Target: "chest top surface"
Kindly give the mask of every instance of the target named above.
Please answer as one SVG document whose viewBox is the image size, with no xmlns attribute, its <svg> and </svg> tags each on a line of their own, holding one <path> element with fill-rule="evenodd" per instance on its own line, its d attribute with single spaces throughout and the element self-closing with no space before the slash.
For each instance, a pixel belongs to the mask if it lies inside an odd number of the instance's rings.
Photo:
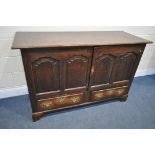
<svg viewBox="0 0 155 155">
<path fill-rule="evenodd" d="M 66 47 L 73 46 L 71 47 L 78 46 L 95 46 L 110 45 L 114 45 L 133 44 L 141 44 L 152 43 L 151 41 L 138 37 L 122 31 L 90 31 L 92 32 L 86 31 L 82 31 L 80 32 L 16 32 L 13 44 L 12 45 L 12 49 L 16 49 L 35 48 L 39 48 L 58 47 Z"/>
</svg>

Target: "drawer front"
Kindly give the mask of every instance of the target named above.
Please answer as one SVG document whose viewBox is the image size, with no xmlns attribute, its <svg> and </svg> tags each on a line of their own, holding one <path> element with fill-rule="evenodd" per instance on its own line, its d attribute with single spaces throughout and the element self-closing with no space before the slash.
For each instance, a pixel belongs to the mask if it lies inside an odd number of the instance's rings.
<svg viewBox="0 0 155 155">
<path fill-rule="evenodd" d="M 107 99 L 120 97 L 121 96 L 127 93 L 127 86 L 123 86 L 125 87 L 120 87 L 103 90 L 95 91 L 94 90 L 91 94 L 91 101 L 95 101 Z"/>
<path fill-rule="evenodd" d="M 76 105 L 81 103 L 84 102 L 84 94 L 83 93 L 79 94 L 69 95 L 57 97 L 44 100 L 42 100 L 38 101 L 38 111 L 42 111 L 53 110 L 58 108 L 62 108 L 63 107 Z"/>
</svg>

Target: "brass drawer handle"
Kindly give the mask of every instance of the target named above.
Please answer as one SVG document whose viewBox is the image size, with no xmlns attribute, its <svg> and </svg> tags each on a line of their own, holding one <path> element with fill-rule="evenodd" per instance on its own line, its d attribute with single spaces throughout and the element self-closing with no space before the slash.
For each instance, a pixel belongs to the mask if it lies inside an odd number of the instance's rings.
<svg viewBox="0 0 155 155">
<path fill-rule="evenodd" d="M 65 98 L 63 97 L 61 98 L 59 98 L 58 101 L 59 103 L 64 104 L 65 102 Z"/>
<path fill-rule="evenodd" d="M 122 89 L 118 90 L 117 94 L 118 92 L 118 95 L 120 95 L 124 93 L 124 91 L 125 90 Z"/>
<path fill-rule="evenodd" d="M 79 102 L 80 98 L 77 96 L 75 96 L 71 98 L 72 102 L 75 103 Z"/>
<path fill-rule="evenodd" d="M 52 101 L 45 101 L 43 104 L 44 108 L 48 108 L 53 107 L 53 105 Z"/>
</svg>

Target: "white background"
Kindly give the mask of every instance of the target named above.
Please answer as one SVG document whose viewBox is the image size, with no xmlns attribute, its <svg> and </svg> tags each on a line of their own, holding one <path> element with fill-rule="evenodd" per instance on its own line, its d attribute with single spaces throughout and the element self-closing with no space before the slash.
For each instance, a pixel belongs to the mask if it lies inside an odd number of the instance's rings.
<svg viewBox="0 0 155 155">
<path fill-rule="evenodd" d="M 16 25 L 25 26 L 94 26 L 151 26 L 155 25 L 155 5 L 153 0 L 142 1 L 134 0 L 127 1 L 123 0 L 110 0 L 106 1 L 102 0 L 76 0 L 78 1 L 70 0 L 42 0 L 24 0 L 26 1 L 18 0 L 0 0 L 0 25 L 7 26 L 5 25 L 16 26 Z M 130 154 L 144 155 L 142 154 L 155 155 L 155 130 L 4 130 L 0 130 L 0 154 L 31 155 L 29 154 L 40 155 L 54 154 L 69 155 L 83 155 L 81 154 L 87 155 L 92 154 L 99 155 L 120 154 L 118 155 Z"/>
</svg>

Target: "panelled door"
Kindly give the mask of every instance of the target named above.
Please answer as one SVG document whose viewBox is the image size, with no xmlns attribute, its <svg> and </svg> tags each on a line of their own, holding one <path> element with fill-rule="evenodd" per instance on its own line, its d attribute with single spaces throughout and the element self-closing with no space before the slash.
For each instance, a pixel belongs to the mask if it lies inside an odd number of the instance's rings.
<svg viewBox="0 0 155 155">
<path fill-rule="evenodd" d="M 137 45 L 138 46 L 114 46 L 96 47 L 94 50 L 92 65 L 90 78 L 90 82 L 89 89 L 93 91 L 94 90 L 99 90 L 107 88 L 123 86 L 129 85 L 132 78 L 133 77 L 139 62 L 143 49 L 142 47 Z"/>
<path fill-rule="evenodd" d="M 29 80 L 31 82 L 32 90 L 33 90 L 37 100 L 54 97 L 60 96 L 61 95 L 76 94 L 85 92 L 88 88 L 89 77 L 91 66 L 92 52 L 92 48 L 82 48 L 79 47 L 75 48 L 71 48 L 49 49 L 29 49 L 29 51 L 25 51 L 26 56 L 28 68 Z M 28 89 L 31 91 L 31 88 Z"/>
</svg>

